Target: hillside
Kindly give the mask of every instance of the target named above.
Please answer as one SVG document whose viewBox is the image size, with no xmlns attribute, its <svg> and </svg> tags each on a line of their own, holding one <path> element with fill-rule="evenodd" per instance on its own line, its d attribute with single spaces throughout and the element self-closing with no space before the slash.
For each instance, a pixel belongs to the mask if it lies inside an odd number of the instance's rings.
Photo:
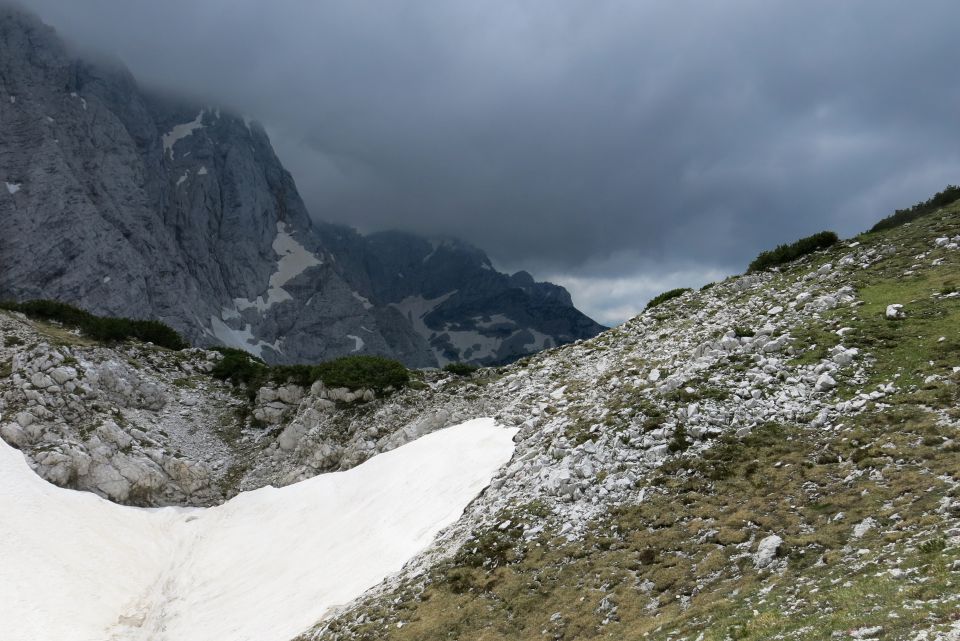
<svg viewBox="0 0 960 641">
<path fill-rule="evenodd" d="M 484 415 L 517 432 L 513 457 L 433 544 L 376 588 L 334 612 L 298 639 L 688 639 L 864 639 L 943 640 L 960 638 L 960 412 L 960 202 L 908 223 L 834 244 L 774 270 L 741 275 L 670 299 L 596 337 L 463 377 L 442 371 L 417 372 L 411 385 L 392 393 L 272 383 L 252 394 L 208 376 L 221 355 L 201 350 L 171 351 L 147 345 L 99 346 L 67 329 L 4 312 L 0 316 L 3 403 L 0 433 L 46 479 L 136 505 L 214 505 L 244 489 L 289 484 L 332 470 L 343 470 L 430 433 Z"/>
<path fill-rule="evenodd" d="M 142 88 L 122 64 L 77 56 L 51 28 L 23 10 L 0 4 L 0 184 L 0 222 L 0 300 L 52 299 L 73 304 L 97 314 L 164 321 L 197 346 L 225 345 L 250 352 L 273 363 L 316 362 L 350 354 L 378 354 L 398 359 L 412 367 L 434 367 L 458 361 L 497 365 L 549 347 L 596 335 L 604 328 L 577 310 L 564 288 L 536 281 L 524 272 L 508 275 L 495 270 L 485 252 L 461 241 L 390 232 L 365 236 L 350 228 L 311 218 L 293 179 L 280 162 L 262 125 L 216 104 L 202 104 Z"/>
</svg>

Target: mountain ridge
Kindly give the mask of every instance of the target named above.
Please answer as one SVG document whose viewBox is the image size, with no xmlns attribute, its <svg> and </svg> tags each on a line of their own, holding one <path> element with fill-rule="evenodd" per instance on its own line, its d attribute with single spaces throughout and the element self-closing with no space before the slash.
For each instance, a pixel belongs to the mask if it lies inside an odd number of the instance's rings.
<svg viewBox="0 0 960 641">
<path fill-rule="evenodd" d="M 52 298 L 75 304 L 95 313 L 162 320 L 199 345 L 224 344 L 249 351 L 272 362 L 315 362 L 357 352 L 393 356 L 414 367 L 436 366 L 455 361 L 491 364 L 508 361 L 545 347 L 595 335 L 603 328 L 576 310 L 563 288 L 495 272 L 484 252 L 461 241 L 433 244 L 410 234 L 387 232 L 364 236 L 347 227 L 313 220 L 260 125 L 215 107 L 193 104 L 140 89 L 127 69 L 91 64 L 73 56 L 50 28 L 19 9 L 0 9 L 0 125 L 0 177 L 9 187 L 0 196 L 0 215 L 10 231 L 0 243 L 0 296 L 13 299 Z M 494 332 L 487 325 L 494 315 L 500 320 Z"/>
</svg>

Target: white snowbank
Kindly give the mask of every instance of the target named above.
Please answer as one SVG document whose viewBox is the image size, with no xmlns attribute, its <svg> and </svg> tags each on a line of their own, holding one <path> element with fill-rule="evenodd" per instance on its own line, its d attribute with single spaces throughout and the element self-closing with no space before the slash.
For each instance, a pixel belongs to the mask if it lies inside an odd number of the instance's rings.
<svg viewBox="0 0 960 641">
<path fill-rule="evenodd" d="M 21 188 L 21 183 L 13 183 L 5 182 L 5 186 L 7 190 L 10 195 L 16 194 Z"/>
<path fill-rule="evenodd" d="M 165 156 L 168 152 L 172 160 L 174 156 L 173 148 L 176 142 L 193 134 L 194 130 L 204 127 L 202 122 L 205 111 L 202 108 L 196 118 L 191 122 L 175 125 L 171 131 L 161 137 Z"/>
<path fill-rule="evenodd" d="M 441 529 L 453 522 L 513 453 L 513 431 L 496 426 L 492 419 L 478 419 L 425 436 L 346 472 L 327 474 L 281 489 L 270 487 L 242 494 L 219 507 L 144 509 L 119 506 L 88 493 L 65 490 L 46 483 L 30 470 L 20 453 L 0 441 L 0 634 L 5 641 L 52 639 L 62 641 L 286 641 L 321 619 L 332 607 L 348 602 L 392 573 L 428 545 Z"/>
</svg>

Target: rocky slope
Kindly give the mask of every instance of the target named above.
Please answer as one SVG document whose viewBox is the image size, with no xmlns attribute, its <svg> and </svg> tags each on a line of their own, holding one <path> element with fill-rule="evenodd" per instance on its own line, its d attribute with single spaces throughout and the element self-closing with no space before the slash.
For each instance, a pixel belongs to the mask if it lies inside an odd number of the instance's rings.
<svg viewBox="0 0 960 641">
<path fill-rule="evenodd" d="M 960 203 L 905 226 L 848 240 L 771 272 L 739 276 L 675 298 L 600 336 L 464 377 L 434 371 L 421 373 L 413 386 L 379 397 L 368 391 L 275 385 L 256 390 L 254 400 L 205 374 L 219 355 L 201 350 L 171 352 L 145 345 L 97 346 L 63 328 L 0 314 L 3 438 L 21 448 L 38 474 L 56 483 L 93 491 L 121 502 L 149 505 L 216 503 L 242 489 L 290 483 L 323 472 L 346 468 L 437 429 L 485 415 L 517 429 L 515 455 L 453 526 L 400 573 L 303 634 L 303 639 L 816 639 L 833 638 L 943 640 L 960 638 L 960 410 Z"/>
<path fill-rule="evenodd" d="M 312 221 L 291 177 L 278 160 L 262 127 L 217 107 L 193 104 L 143 91 L 123 67 L 114 62 L 90 62 L 72 55 L 53 30 L 18 9 L 0 6 L 0 219 L 5 231 L 0 240 L 0 299 L 51 298 L 75 304 L 95 313 L 164 320 L 197 345 L 223 344 L 244 349 L 273 362 L 314 362 L 352 353 L 386 354 L 418 368 L 456 361 L 499 363 L 548 347 L 595 335 L 603 328 L 576 310 L 563 288 L 536 282 L 525 273 L 510 276 L 496 272 L 483 252 L 464 243 L 389 233 L 365 237 L 348 228 Z"/>
</svg>

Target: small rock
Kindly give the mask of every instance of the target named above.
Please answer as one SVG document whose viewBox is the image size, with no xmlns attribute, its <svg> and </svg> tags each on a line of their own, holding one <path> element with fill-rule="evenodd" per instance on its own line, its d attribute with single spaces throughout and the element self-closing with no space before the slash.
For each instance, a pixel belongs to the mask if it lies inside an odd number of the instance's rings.
<svg viewBox="0 0 960 641">
<path fill-rule="evenodd" d="M 815 384 L 815 391 L 821 392 L 831 390 L 837 386 L 836 381 L 826 372 L 819 376 Z"/>
<path fill-rule="evenodd" d="M 754 557 L 754 564 L 757 569 L 765 568 L 772 564 L 783 541 L 783 539 L 777 535 L 771 535 L 766 537 L 759 542 L 758 549 Z"/>
<path fill-rule="evenodd" d="M 877 526 L 877 522 L 872 517 L 868 517 L 855 526 L 853 532 L 853 538 L 859 539 L 866 535 L 871 530 Z"/>
</svg>

